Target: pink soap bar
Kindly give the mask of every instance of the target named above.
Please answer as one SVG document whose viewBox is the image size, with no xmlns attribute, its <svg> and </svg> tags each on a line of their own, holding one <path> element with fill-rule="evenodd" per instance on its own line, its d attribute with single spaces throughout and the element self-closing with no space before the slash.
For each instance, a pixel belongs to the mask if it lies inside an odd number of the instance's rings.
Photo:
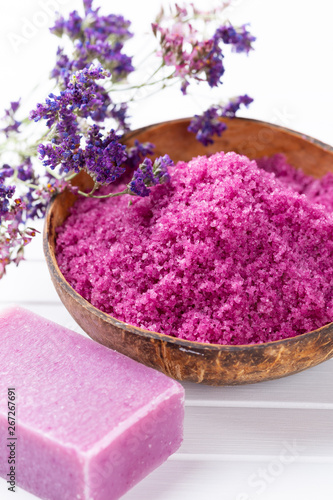
<svg viewBox="0 0 333 500">
<path fill-rule="evenodd" d="M 181 385 L 163 374 L 142 365 L 83 336 L 19 307 L 10 307 L 0 314 L 0 475 L 9 480 L 10 467 L 8 460 L 10 449 L 5 443 L 11 443 L 8 428 L 7 388 L 15 388 L 15 476 L 16 484 L 44 499 L 65 500 L 110 500 L 117 499 L 160 464 L 179 448 L 182 440 L 184 409 L 184 391 Z"/>
</svg>

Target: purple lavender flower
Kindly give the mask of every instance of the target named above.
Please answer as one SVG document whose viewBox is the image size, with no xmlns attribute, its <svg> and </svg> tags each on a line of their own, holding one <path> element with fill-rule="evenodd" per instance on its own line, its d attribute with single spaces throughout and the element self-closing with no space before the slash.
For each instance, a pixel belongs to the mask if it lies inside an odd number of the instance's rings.
<svg viewBox="0 0 333 500">
<path fill-rule="evenodd" d="M 111 72 L 113 81 L 119 81 L 126 77 L 133 69 L 132 62 L 132 58 L 123 53 L 123 43 L 132 36 L 129 30 L 130 22 L 118 15 L 101 16 L 98 9 L 92 9 L 92 1 L 88 1 L 84 0 L 85 17 L 81 18 L 77 11 L 71 13 L 68 20 L 60 16 L 56 21 L 55 26 L 51 28 L 51 32 L 59 36 L 67 35 L 74 43 L 74 48 L 73 59 L 71 60 L 64 54 L 63 49 L 58 49 L 56 65 L 52 71 L 51 75 L 56 78 L 62 87 L 66 87 L 70 74 L 74 71 L 81 70 L 88 67 L 97 59 L 103 67 Z"/>
<path fill-rule="evenodd" d="M 214 105 L 209 108 L 201 115 L 197 115 L 192 119 L 188 128 L 188 131 L 196 134 L 196 139 L 206 146 L 214 142 L 212 138 L 215 135 L 221 136 L 221 135 L 228 126 L 219 119 L 222 117 L 234 118 L 241 105 L 245 105 L 246 107 L 254 100 L 246 94 L 244 95 L 232 98 L 226 105 Z"/>
<path fill-rule="evenodd" d="M 118 130 L 122 131 L 122 133 L 125 133 L 130 131 L 130 127 L 128 121 L 127 123 L 128 117 L 128 107 L 127 103 L 117 103 L 119 104 L 114 104 L 110 112 L 110 116 L 117 122 L 118 126 Z"/>
<path fill-rule="evenodd" d="M 153 33 L 159 40 L 161 49 L 158 53 L 165 65 L 174 67 L 174 76 L 181 77 L 181 91 L 185 95 L 191 80 L 206 81 L 210 87 L 216 87 L 222 83 L 221 79 L 224 73 L 223 56 L 222 48 L 223 44 L 231 44 L 235 52 L 249 52 L 252 48 L 252 43 L 255 39 L 247 29 L 246 25 L 239 27 L 234 27 L 230 24 L 220 26 L 212 37 L 208 39 L 203 39 L 198 30 L 195 29 L 192 19 L 200 19 L 206 24 L 216 17 L 218 10 L 222 10 L 224 6 L 211 12 L 202 12 L 197 10 L 192 3 L 188 8 L 192 10 L 192 14 L 185 8 L 181 8 L 176 5 L 176 12 L 168 16 L 162 11 L 156 21 L 152 26 Z"/>
<path fill-rule="evenodd" d="M 6 186 L 4 183 L 4 178 L 0 177 L 0 221 L 3 216 L 9 211 L 9 201 L 12 197 L 15 191 L 15 186 Z"/>
<path fill-rule="evenodd" d="M 33 166 L 31 160 L 32 159 L 28 157 L 24 159 L 24 160 L 17 168 L 17 176 L 20 180 L 25 181 L 34 182 L 35 178 L 35 174 Z"/>
<path fill-rule="evenodd" d="M 89 136 L 84 154 L 85 164 L 85 168 L 95 181 L 101 184 L 108 184 L 113 182 L 121 176 L 125 171 L 125 167 L 121 166 L 126 159 L 126 147 L 119 142 L 120 137 L 116 135 L 115 131 L 111 130 L 107 137 L 103 138 L 100 127 L 95 124 L 89 129 Z"/>
<path fill-rule="evenodd" d="M 135 140 L 134 144 L 135 145 L 127 149 L 127 157 L 126 164 L 132 169 L 137 169 L 147 155 L 152 155 L 154 151 L 155 145 L 149 142 L 141 143 L 137 140 Z"/>
<path fill-rule="evenodd" d="M 123 18 L 123 16 L 112 14 L 105 16 L 98 15 L 100 8 L 92 9 L 92 1 L 84 1 L 85 13 L 85 17 L 81 18 L 77 11 L 71 12 L 67 21 L 62 15 L 58 17 L 54 26 L 49 30 L 54 34 L 61 37 L 65 34 L 74 41 L 79 40 L 93 43 L 98 40 L 103 42 L 109 40 L 112 48 L 112 38 L 119 42 L 123 42 L 132 36 L 132 34 L 129 29 L 131 23 Z"/>
<path fill-rule="evenodd" d="M 21 192 L 21 198 L 14 199 L 14 203 L 10 204 L 10 200 L 15 192 L 15 186 L 6 186 L 4 180 L 13 176 L 15 172 L 19 181 L 32 183 L 37 185 L 39 181 L 39 176 L 34 170 L 30 157 L 25 157 L 20 165 L 14 168 L 5 163 L 0 169 L 0 214 L 5 222 L 11 221 L 12 227 L 15 222 L 17 228 L 19 224 L 25 224 L 28 219 L 40 218 L 44 216 L 50 197 L 46 200 L 41 199 L 38 192 L 30 186 L 26 192 Z M 8 236 L 10 241 L 14 237 L 13 242 L 7 244 L 16 246 L 17 239 L 14 233 Z M 22 234 L 24 234 L 24 230 L 21 230 Z M 1 248 L 1 240 L 0 245 Z"/>
<path fill-rule="evenodd" d="M 111 44 L 112 38 L 116 43 L 122 43 L 133 36 L 129 30 L 131 23 L 130 21 L 124 19 L 124 17 L 120 15 L 111 14 L 104 16 L 99 15 L 99 8 L 94 9 L 90 8 L 89 15 L 89 22 L 86 22 L 87 25 L 84 30 L 84 34 L 87 39 L 92 42 L 97 40 L 104 41 L 109 41 Z"/>
<path fill-rule="evenodd" d="M 5 178 L 10 177 L 14 174 L 14 170 L 11 166 L 7 164 L 3 164 L 1 168 L 0 169 L 0 178 Z"/>
<path fill-rule="evenodd" d="M 11 114 L 11 113 L 15 113 L 18 109 L 20 105 L 20 99 L 17 101 L 12 102 L 10 103 L 10 107 L 7 111 L 6 109 L 6 113 L 9 117 Z"/>
<path fill-rule="evenodd" d="M 45 197 L 41 196 L 41 192 L 31 189 L 30 188 L 24 196 L 23 199 L 25 206 L 25 215 L 26 216 L 22 215 L 22 220 L 26 222 L 28 218 L 32 220 L 43 218 L 45 215 L 48 203 L 50 202 L 51 196 Z"/>
<path fill-rule="evenodd" d="M 66 188 L 75 194 L 79 190 L 63 179 L 57 179 L 47 174 L 44 183 L 37 190 L 31 188 L 23 195 L 22 199 L 25 209 L 21 217 L 22 221 L 26 223 L 29 218 L 31 220 L 43 218 L 45 215 L 47 207 L 52 197 L 57 194 L 63 192 Z M 46 178 L 49 181 L 45 184 Z"/>
<path fill-rule="evenodd" d="M 112 117 L 112 108 L 113 104 L 109 95 L 104 88 L 96 83 L 95 86 L 95 90 L 94 95 L 95 93 L 96 104 L 98 101 L 98 105 L 95 108 L 91 110 L 91 115 L 92 120 L 99 122 L 103 122 L 107 118 Z"/>
<path fill-rule="evenodd" d="M 125 146 L 119 143 L 119 138 L 113 130 L 103 139 L 100 127 L 95 124 L 89 130 L 87 134 L 87 142 L 85 150 L 81 145 L 82 135 L 78 126 L 77 116 L 84 118 L 90 117 L 103 120 L 107 113 L 107 105 L 111 102 L 106 93 L 102 99 L 104 89 L 96 84 L 95 80 L 110 75 L 100 67 L 90 67 L 76 73 L 66 89 L 57 96 L 50 94 L 44 105 L 39 104 L 36 110 L 31 112 L 30 118 L 37 121 L 44 117 L 48 127 L 55 127 L 51 143 L 38 145 L 39 156 L 45 166 L 53 169 L 60 165 L 60 171 L 66 173 L 70 171 L 79 172 L 82 168 L 86 168 L 96 181 L 102 184 L 106 184 L 115 181 L 126 169 L 120 166 L 126 159 Z M 118 118 L 124 120 L 125 109 L 113 109 L 109 112 L 111 116 L 117 112 Z"/>
<path fill-rule="evenodd" d="M 205 70 L 207 81 L 210 87 L 214 87 L 218 86 L 221 82 L 221 78 L 225 71 L 223 64 L 223 57 L 222 50 L 216 45 L 206 57 L 206 66 Z"/>
<path fill-rule="evenodd" d="M 125 171 L 125 167 L 120 165 L 126 160 L 125 146 L 119 143 L 119 138 L 113 130 L 103 139 L 100 127 L 96 125 L 92 126 L 87 133 L 87 143 L 85 149 L 81 145 L 82 134 L 79 126 L 77 117 L 86 118 L 90 117 L 95 121 L 102 121 L 107 117 L 112 117 L 118 121 L 120 128 L 124 131 L 129 130 L 125 120 L 127 108 L 125 104 L 114 105 L 103 87 L 99 86 L 95 81 L 101 78 L 105 78 L 110 75 L 100 67 L 91 66 L 78 72 L 73 76 L 66 89 L 57 96 L 50 94 L 44 105 L 38 104 L 36 110 L 31 111 L 30 118 L 36 120 L 45 119 L 48 127 L 52 129 L 52 143 L 38 145 L 39 156 L 45 166 L 53 169 L 59 166 L 61 172 L 79 172 L 82 168 L 86 168 L 96 181 L 102 184 L 107 184 L 114 181 Z"/>
<path fill-rule="evenodd" d="M 10 134 L 10 133 L 15 132 L 15 133 L 19 132 L 19 128 L 21 124 L 21 122 L 17 120 L 16 119 L 15 115 L 20 105 L 20 99 L 19 101 L 15 101 L 11 102 L 9 108 L 5 110 L 5 114 L 3 118 L 6 124 L 6 126 L 2 128 L 0 128 L 0 132 L 3 132 L 6 136 L 8 138 Z"/>
<path fill-rule="evenodd" d="M 27 221 L 27 204 L 21 199 L 17 197 L 9 207 L 7 198 L 4 204 L 0 194 L 0 219 L 4 232 L 0 232 L 0 279 L 6 272 L 6 267 L 11 263 L 18 265 L 20 261 L 24 259 L 24 248 L 36 234 L 36 230 L 30 227 L 22 227 Z"/>
<path fill-rule="evenodd" d="M 182 56 L 184 61 L 176 66 L 176 74 L 182 75 L 186 74 L 182 81 L 181 90 L 185 95 L 189 84 L 188 78 L 193 78 L 198 81 L 203 81 L 203 74 L 210 87 L 214 87 L 219 85 L 225 70 L 223 64 L 223 54 L 221 49 L 216 40 L 214 38 L 200 42 L 197 41 L 190 54 L 184 52 Z"/>
<path fill-rule="evenodd" d="M 175 165 L 168 155 L 164 155 L 163 157 L 156 158 L 153 164 L 151 159 L 147 158 L 142 162 L 138 169 L 134 172 L 132 180 L 128 185 L 129 194 L 134 194 L 141 197 L 145 197 L 149 195 L 151 190 L 148 188 L 158 184 L 162 184 L 170 181 L 170 176 L 168 171 L 168 167 Z"/>
<path fill-rule="evenodd" d="M 230 118 L 234 118 L 236 113 L 239 109 L 241 105 L 245 105 L 247 108 L 249 104 L 253 102 L 253 99 L 246 94 L 241 96 L 240 96 L 230 99 L 230 100 L 226 105 L 221 107 L 221 116 Z"/>
<path fill-rule="evenodd" d="M 40 144 L 37 149 L 40 158 L 43 162 L 43 166 L 54 169 L 59 165 L 60 171 L 66 173 L 70 171 L 79 172 L 84 165 L 84 161 L 81 147 L 80 149 L 81 136 L 76 116 L 74 112 L 66 107 L 66 97 L 63 93 L 64 102 L 60 105 L 58 111 L 57 107 L 46 109 L 37 108 L 39 114 L 35 120 L 42 118 L 46 118 L 48 127 L 55 126 L 51 143 L 45 144 Z M 30 115 L 33 119 L 34 112 Z M 69 107 L 72 107 L 70 100 Z"/>
<path fill-rule="evenodd" d="M 139 167 L 139 169 L 135 171 L 132 179 L 129 185 L 128 186 L 129 192 L 138 196 L 143 197 L 149 196 L 150 191 L 151 190 L 147 188 L 145 183 L 147 178 L 145 172 L 143 172 Z"/>
<path fill-rule="evenodd" d="M 56 64 L 50 74 L 50 77 L 55 79 L 61 88 L 65 88 L 68 86 L 72 72 L 73 72 L 74 62 L 69 60 L 69 58 L 64 52 L 64 48 L 58 47 L 56 55 Z"/>
<path fill-rule="evenodd" d="M 201 115 L 195 115 L 191 121 L 187 131 L 189 131 L 196 134 L 196 139 L 206 146 L 213 143 L 212 137 L 215 135 L 221 136 L 222 132 L 226 129 L 226 125 L 219 120 L 219 106 L 211 106 Z"/>
<path fill-rule="evenodd" d="M 248 53 L 250 50 L 254 50 L 252 44 L 256 39 L 247 29 L 247 25 L 244 25 L 239 28 L 236 28 L 231 25 L 224 25 L 218 28 L 214 36 L 215 39 L 219 41 L 222 40 L 226 44 L 231 44 L 233 47 L 233 51 L 239 53 L 244 52 Z"/>
<path fill-rule="evenodd" d="M 44 165 L 53 169 L 59 165 L 62 172 L 67 172 L 71 171 L 78 172 L 84 167 L 84 152 L 80 145 L 82 135 L 78 126 L 77 116 L 84 118 L 91 116 L 96 112 L 100 113 L 103 108 L 102 95 L 99 87 L 95 81 L 100 78 L 105 79 L 109 74 L 100 67 L 90 67 L 74 74 L 66 89 L 58 96 L 50 94 L 44 105 L 38 104 L 36 109 L 30 113 L 30 119 L 37 121 L 43 118 L 49 128 L 53 127 L 52 142 L 48 144 L 40 144 L 38 148 L 39 156 Z"/>
<path fill-rule="evenodd" d="M 134 70 L 132 63 L 132 58 L 121 52 L 123 45 L 120 43 L 116 43 L 113 48 L 108 41 L 98 40 L 94 43 L 88 40 L 84 42 L 76 42 L 74 54 L 74 60 L 72 67 L 76 70 L 85 68 L 96 59 L 100 62 L 100 64 L 112 74 L 112 80 L 116 82 L 121 80 Z"/>
<path fill-rule="evenodd" d="M 93 10 L 92 9 L 92 6 L 93 0 L 83 0 L 84 7 L 86 15 L 89 11 Z"/>
<path fill-rule="evenodd" d="M 61 173 L 67 173 L 71 171 L 78 173 L 85 165 L 84 157 L 84 153 L 80 145 L 80 141 L 81 137 L 77 135 L 63 137 L 58 145 L 53 143 L 44 145 L 40 144 L 37 149 L 39 157 L 42 161 L 44 166 L 52 169 L 53 170 L 59 166 Z"/>
<path fill-rule="evenodd" d="M 190 82 L 189 82 L 185 79 L 183 79 L 181 85 L 181 91 L 183 95 L 186 95 L 187 93 L 187 89 L 190 84 Z"/>
<path fill-rule="evenodd" d="M 68 35 L 68 37 L 74 40 L 82 36 L 82 22 L 83 20 L 77 11 L 73 11 L 69 14 L 69 18 L 66 22 L 63 16 L 58 16 L 53 27 L 50 28 L 51 33 L 55 34 L 55 35 L 60 37 L 64 34 Z"/>
<path fill-rule="evenodd" d="M 161 184 L 166 183 L 170 181 L 170 176 L 168 170 L 169 167 L 174 166 L 174 162 L 170 159 L 169 155 L 165 154 L 163 157 L 159 157 L 155 159 L 153 167 L 153 172 L 155 180 L 155 183 Z"/>
</svg>

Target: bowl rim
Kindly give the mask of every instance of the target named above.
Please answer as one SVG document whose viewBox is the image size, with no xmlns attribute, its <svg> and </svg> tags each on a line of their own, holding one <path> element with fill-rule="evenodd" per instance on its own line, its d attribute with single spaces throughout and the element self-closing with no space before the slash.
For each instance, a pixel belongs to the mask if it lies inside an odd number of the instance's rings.
<svg viewBox="0 0 333 500">
<path fill-rule="evenodd" d="M 252 118 L 240 117 L 228 118 L 224 117 L 219 119 L 220 121 L 227 122 L 243 121 L 244 122 L 260 124 L 277 130 L 286 132 L 297 137 L 307 141 L 320 147 L 326 151 L 333 152 L 333 144 L 332 146 L 322 141 L 304 133 L 289 128 L 284 126 L 275 124 L 267 121 Z M 162 121 L 147 125 L 131 131 L 124 135 L 123 139 L 128 140 L 135 137 L 139 133 L 141 133 L 150 129 L 158 126 L 162 126 L 173 123 L 185 123 L 192 120 L 193 117 L 184 117 L 186 118 L 181 118 Z"/>
<path fill-rule="evenodd" d="M 50 239 L 50 226 L 53 217 L 52 210 L 58 194 L 50 202 L 47 208 L 44 224 L 43 235 L 43 245 L 44 253 L 50 273 L 62 288 L 77 302 L 91 313 L 98 317 L 103 321 L 130 333 L 136 333 L 146 338 L 158 340 L 179 346 L 188 352 L 194 351 L 195 352 L 204 350 L 233 352 L 255 349 L 277 348 L 283 345 L 296 343 L 302 339 L 310 340 L 312 337 L 316 337 L 320 331 L 333 325 L 333 321 L 322 326 L 320 328 L 291 337 L 263 343 L 241 344 L 222 344 L 210 343 L 188 340 L 149 330 L 133 325 L 124 322 L 100 310 L 94 306 L 77 292 L 68 282 L 63 275 L 58 265 L 55 253 L 51 248 Z M 232 120 L 252 122 L 280 130 L 296 136 L 314 144 L 329 152 L 333 152 L 333 147 L 321 141 L 310 136 L 285 127 L 260 120 L 249 118 L 234 117 Z M 162 126 L 173 123 L 184 123 L 189 121 L 192 117 L 162 121 L 133 130 L 124 136 L 124 140 L 128 140 L 143 132 L 155 127 Z"/>
</svg>

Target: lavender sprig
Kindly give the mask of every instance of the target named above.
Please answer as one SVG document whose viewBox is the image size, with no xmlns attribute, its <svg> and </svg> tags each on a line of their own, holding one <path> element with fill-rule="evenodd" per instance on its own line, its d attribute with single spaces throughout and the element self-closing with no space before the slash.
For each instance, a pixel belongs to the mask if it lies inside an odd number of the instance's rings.
<svg viewBox="0 0 333 500">
<path fill-rule="evenodd" d="M 156 158 L 153 164 L 151 159 L 147 158 L 143 161 L 135 172 L 131 181 L 128 186 L 128 193 L 143 197 L 149 196 L 150 192 L 149 188 L 158 184 L 166 183 L 170 181 L 170 177 L 168 167 L 175 165 L 167 154 L 162 157 Z"/>
<path fill-rule="evenodd" d="M 0 177 L 0 218 L 6 215 L 9 211 L 9 204 L 10 200 L 14 194 L 16 189 L 15 186 L 6 186 L 2 177 Z"/>
<path fill-rule="evenodd" d="M 196 134 L 196 139 L 206 146 L 214 142 L 213 137 L 217 135 L 220 136 L 226 130 L 227 126 L 221 119 L 221 117 L 234 118 L 241 105 L 247 106 L 254 100 L 246 94 L 245 95 L 232 98 L 227 104 L 221 105 L 214 105 L 210 107 L 201 115 L 195 115 L 193 119 L 192 119 L 188 128 L 189 131 Z"/>
<path fill-rule="evenodd" d="M 88 67 L 98 59 L 101 65 L 112 74 L 113 82 L 118 82 L 125 79 L 134 69 L 132 65 L 132 58 L 123 53 L 124 42 L 133 36 L 129 30 L 130 22 L 126 20 L 121 16 L 112 14 L 105 16 L 99 15 L 99 8 L 95 9 L 92 8 L 92 2 L 84 2 L 85 16 L 81 17 L 77 11 L 73 11 L 67 20 L 63 16 L 59 16 L 55 24 L 49 31 L 60 37 L 67 36 L 74 43 L 74 49 L 71 61 L 60 47 L 58 50 L 56 67 L 52 70 L 52 76 L 56 78 L 60 84 L 66 85 L 69 77 L 72 72 L 83 69 Z"/>
<path fill-rule="evenodd" d="M 39 158 L 43 161 L 43 165 L 53 170 L 58 167 L 60 173 L 78 173 L 84 169 L 92 176 L 95 181 L 101 184 L 109 184 L 119 178 L 125 170 L 121 165 L 125 162 L 126 158 L 125 146 L 120 143 L 120 137 L 112 130 L 104 136 L 102 132 L 103 128 L 97 124 L 89 125 L 89 121 L 100 107 L 101 102 L 98 97 L 100 93 L 96 80 L 104 79 L 110 76 L 102 67 L 91 67 L 74 74 L 66 89 L 58 95 L 51 94 L 44 104 L 38 104 L 36 110 L 31 111 L 30 118 L 37 121 L 45 118 L 48 128 L 52 130 L 48 138 L 49 142 L 38 146 Z M 85 147 L 81 144 L 85 138 Z"/>
<path fill-rule="evenodd" d="M 6 138 L 9 138 L 11 133 L 15 133 L 19 132 L 19 128 L 21 124 L 21 122 L 16 119 L 16 113 L 19 108 L 20 104 L 20 100 L 18 101 L 11 102 L 9 108 L 5 110 L 5 114 L 3 118 L 4 123 L 5 121 L 5 126 L 2 128 L 0 128 L 0 134 L 1 132 L 5 134 Z"/>
<path fill-rule="evenodd" d="M 185 95 L 191 82 L 207 82 L 210 87 L 216 87 L 221 84 L 225 69 L 223 62 L 223 45 L 231 45 L 234 52 L 248 54 L 253 48 L 254 37 L 248 30 L 246 25 L 236 27 L 227 22 L 219 26 L 211 37 L 204 39 L 202 35 L 194 26 L 192 20 L 199 18 L 208 26 L 213 19 L 206 12 L 202 12 L 192 5 L 182 8 L 176 4 L 175 11 L 168 15 L 162 10 L 156 21 L 152 26 L 153 32 L 160 45 L 160 49 L 158 53 L 163 60 L 163 64 L 174 68 L 173 76 L 181 78 L 181 90 Z"/>
<path fill-rule="evenodd" d="M 94 8 L 92 0 L 83 0 L 82 13 L 74 11 L 66 18 L 59 16 L 50 32 L 71 42 L 72 51 L 59 46 L 51 73 L 54 89 L 43 103 L 38 103 L 30 115 L 31 122 L 26 118 L 19 118 L 21 111 L 20 100 L 10 103 L 0 124 L 0 133 L 6 140 L 0 143 L 0 150 L 5 152 L 0 164 L 0 279 L 11 262 L 18 264 L 24 257 L 24 249 L 37 232 L 30 225 L 33 220 L 43 217 L 51 197 L 67 189 L 82 196 L 101 197 L 126 195 L 146 197 L 153 187 L 170 181 L 169 168 L 174 164 L 167 154 L 153 160 L 147 157 L 153 154 L 154 144 L 136 142 L 129 148 L 123 144 L 123 135 L 130 130 L 129 116 L 131 103 L 135 100 L 137 90 L 146 87 L 148 95 L 177 82 L 183 95 L 189 93 L 193 83 L 206 83 L 211 88 L 220 86 L 225 73 L 224 50 L 229 46 L 233 52 L 248 54 L 253 48 L 254 39 L 246 24 L 238 27 L 223 19 L 224 4 L 212 11 L 201 11 L 192 4 L 180 6 L 176 5 L 168 16 L 163 10 L 151 27 L 157 44 L 156 54 L 161 60 L 160 66 L 140 84 L 127 87 L 135 93 L 121 100 L 110 92 L 124 91 L 127 79 L 134 70 L 132 56 L 125 53 L 125 43 L 132 35 L 129 22 L 120 15 L 102 15 L 99 8 Z M 232 118 L 242 105 L 248 106 L 253 99 L 245 95 L 231 100 L 226 104 L 213 104 L 201 115 L 195 115 L 189 128 L 203 144 L 207 145 L 224 132 L 226 125 L 220 118 Z M 82 170 L 86 171 L 95 182 L 90 193 L 81 192 L 71 184 L 71 180 Z M 121 192 L 113 190 L 108 194 L 101 194 L 98 189 L 122 178 L 127 187 Z M 29 143 L 29 137 L 35 136 L 40 127 L 42 137 L 34 144 Z"/>
</svg>

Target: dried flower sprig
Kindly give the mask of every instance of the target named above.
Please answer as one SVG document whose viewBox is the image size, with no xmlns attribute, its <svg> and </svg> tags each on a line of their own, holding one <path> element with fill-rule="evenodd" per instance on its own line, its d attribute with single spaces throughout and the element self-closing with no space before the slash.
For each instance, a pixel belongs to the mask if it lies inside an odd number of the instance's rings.
<svg viewBox="0 0 333 500">
<path fill-rule="evenodd" d="M 159 184 L 169 182 L 170 178 L 168 171 L 168 167 L 175 165 L 167 154 L 162 157 L 156 158 L 153 164 L 152 159 L 146 158 L 134 173 L 133 178 L 128 187 L 128 194 L 135 194 L 142 197 L 149 196 L 150 191 L 149 187 Z"/>
<path fill-rule="evenodd" d="M 233 98 L 225 105 L 214 105 L 209 108 L 201 115 L 195 115 L 189 126 L 189 131 L 195 133 L 197 140 L 201 142 L 206 146 L 214 142 L 212 138 L 214 135 L 221 136 L 221 135 L 227 127 L 225 123 L 219 119 L 222 117 L 234 118 L 241 105 L 248 106 L 253 100 L 247 94 Z"/>
<path fill-rule="evenodd" d="M 228 22 L 217 27 L 210 37 L 206 38 L 195 26 L 195 19 L 205 19 L 206 28 L 208 32 L 213 19 L 191 5 L 182 8 L 176 5 L 175 10 L 167 14 L 162 10 L 156 21 L 152 26 L 154 35 L 158 38 L 160 46 L 159 54 L 164 64 L 173 68 L 173 76 L 181 78 L 181 91 L 186 94 L 189 85 L 193 82 L 207 82 L 210 87 L 220 86 L 222 77 L 225 71 L 223 60 L 224 56 L 223 49 L 224 44 L 231 45 L 233 50 L 238 53 L 247 53 L 252 50 L 255 39 L 248 30 L 246 25 L 235 27 Z"/>
<path fill-rule="evenodd" d="M 20 100 L 16 102 L 11 102 L 9 108 L 5 110 L 5 114 L 3 118 L 4 123 L 5 121 L 5 126 L 2 128 L 0 128 L 0 133 L 1 131 L 4 135 L 5 133 L 6 138 L 9 138 L 11 132 L 18 132 L 21 124 L 16 118 L 16 112 L 18 109 L 20 105 Z"/>
<path fill-rule="evenodd" d="M 55 65 L 49 74 L 55 86 L 43 104 L 39 103 L 30 114 L 30 119 L 21 116 L 21 100 L 10 103 L 0 124 L 0 279 L 4 274 L 9 263 L 18 264 L 24 257 L 24 249 L 37 232 L 30 226 L 31 222 L 44 216 L 51 197 L 67 189 L 82 196 L 99 197 L 127 195 L 147 197 L 152 187 L 170 181 L 168 169 L 174 164 L 167 154 L 154 160 L 148 158 L 154 151 L 153 144 L 136 142 L 129 149 L 122 143 L 123 135 L 130 130 L 129 110 L 138 90 L 146 87 L 148 95 L 178 82 L 182 94 L 189 94 L 193 83 L 205 83 L 212 87 L 220 86 L 225 72 L 223 48 L 229 45 L 234 52 L 248 54 L 253 48 L 254 39 L 246 25 L 236 27 L 223 17 L 226 4 L 207 12 L 198 10 L 193 4 L 175 7 L 168 13 L 162 11 L 151 27 L 157 44 L 155 52 L 160 59 L 160 65 L 145 81 L 137 85 L 128 86 L 127 79 L 134 71 L 133 60 L 125 51 L 125 43 L 132 35 L 129 22 L 119 15 L 102 15 L 99 8 L 93 8 L 93 0 L 83 0 L 83 13 L 74 10 L 67 19 L 59 16 L 50 31 L 60 38 L 66 37 L 72 44 L 72 51 L 67 53 L 63 47 L 58 47 Z M 214 104 L 201 114 L 194 117 L 189 128 L 204 145 L 212 143 L 214 135 L 221 135 L 226 126 L 221 117 L 233 117 L 241 105 L 248 106 L 253 100 L 245 94 L 224 104 Z M 95 181 L 91 192 L 82 192 L 71 184 L 72 179 L 84 169 Z M 98 188 L 113 183 L 132 170 L 133 174 L 124 191 L 101 194 Z M 134 91 L 123 101 L 113 97 L 120 91 Z M 40 136 L 33 145 L 30 138 L 37 136 L 40 131 Z"/>
</svg>

